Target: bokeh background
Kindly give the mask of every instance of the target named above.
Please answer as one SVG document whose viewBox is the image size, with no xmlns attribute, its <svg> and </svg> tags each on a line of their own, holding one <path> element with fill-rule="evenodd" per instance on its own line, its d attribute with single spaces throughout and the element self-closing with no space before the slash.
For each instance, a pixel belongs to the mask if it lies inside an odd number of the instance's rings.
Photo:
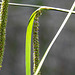
<svg viewBox="0 0 75 75">
<path fill-rule="evenodd" d="M 8 19 L 7 26 L 6 41 L 4 57 L 2 70 L 0 71 L 0 75 L 25 75 L 25 40 L 26 30 L 29 18 L 33 11 L 37 9 L 35 8 L 26 7 L 14 6 L 10 6 L 9 4 L 8 13 Z M 61 33 L 52 47 L 43 65 L 41 69 L 41 74 L 44 75 L 75 75 L 75 14 L 72 14 L 66 25 Z M 65 18 L 67 14 L 67 13 L 57 11 L 49 10 L 50 11 L 45 11 L 43 12 L 39 22 L 40 24 L 39 30 L 40 48 L 40 59 L 41 59 L 43 55 L 50 43 L 60 26 Z M 31 4 L 40 5 L 56 7 L 60 8 L 69 9 L 70 9 L 74 1 L 75 0 L 10 0 L 10 2 L 16 3 Z"/>
</svg>

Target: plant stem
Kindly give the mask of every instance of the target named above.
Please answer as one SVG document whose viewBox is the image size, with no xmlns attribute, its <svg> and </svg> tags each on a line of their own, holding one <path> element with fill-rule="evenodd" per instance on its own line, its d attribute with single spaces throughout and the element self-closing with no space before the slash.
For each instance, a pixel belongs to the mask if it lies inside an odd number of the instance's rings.
<svg viewBox="0 0 75 75">
<path fill-rule="evenodd" d="M 14 6 L 27 7 L 39 8 L 43 6 L 37 5 L 25 4 L 13 3 L 8 3 L 9 5 Z M 70 10 L 66 9 L 53 7 L 48 6 L 44 6 L 50 8 L 51 10 L 64 12 L 68 13 Z M 72 11 L 73 14 L 75 14 L 75 11 Z M 1 5 L 3 3 L 1 2 L 0 2 Z"/>
<path fill-rule="evenodd" d="M 6 29 L 7 17 L 8 8 L 8 4 L 9 0 L 2 0 L 1 9 L 1 14 L 0 27 L 0 70 L 2 66 L 3 56 L 4 52 L 5 40 Z"/>
</svg>

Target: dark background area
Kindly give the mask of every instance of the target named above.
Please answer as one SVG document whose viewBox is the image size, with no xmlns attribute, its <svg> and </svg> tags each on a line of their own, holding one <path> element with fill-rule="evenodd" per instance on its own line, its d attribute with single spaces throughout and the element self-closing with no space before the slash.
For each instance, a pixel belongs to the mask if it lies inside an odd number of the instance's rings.
<svg viewBox="0 0 75 75">
<path fill-rule="evenodd" d="M 9 4 L 8 13 L 8 19 L 7 26 L 6 41 L 4 57 L 2 70 L 0 71 L 0 75 L 25 75 L 25 40 L 26 30 L 29 18 L 36 8 L 25 7 L 15 6 L 10 6 Z M 72 14 L 66 25 L 61 33 L 54 44 L 49 53 L 41 69 L 41 74 L 44 75 L 75 75 L 75 14 Z M 51 10 L 49 11 L 44 11 L 41 17 L 40 18 L 39 36 L 40 42 L 40 59 L 41 59 L 43 55 L 50 43 L 60 26 L 65 18 L 67 14 L 67 13 L 56 11 Z M 30 4 L 41 5 L 62 8 L 66 9 L 70 9 L 74 1 L 75 0 L 10 0 L 10 2 L 17 3 Z"/>
</svg>

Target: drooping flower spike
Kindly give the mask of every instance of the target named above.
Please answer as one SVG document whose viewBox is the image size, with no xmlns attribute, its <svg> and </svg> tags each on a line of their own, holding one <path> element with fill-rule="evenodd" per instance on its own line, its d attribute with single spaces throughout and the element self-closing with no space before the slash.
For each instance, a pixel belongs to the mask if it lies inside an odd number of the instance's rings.
<svg viewBox="0 0 75 75">
<path fill-rule="evenodd" d="M 5 41 L 6 33 L 6 28 L 7 18 L 8 8 L 8 4 L 9 0 L 2 0 L 1 8 L 0 19 L 0 68 L 1 70 L 3 58 L 4 52 Z"/>
</svg>

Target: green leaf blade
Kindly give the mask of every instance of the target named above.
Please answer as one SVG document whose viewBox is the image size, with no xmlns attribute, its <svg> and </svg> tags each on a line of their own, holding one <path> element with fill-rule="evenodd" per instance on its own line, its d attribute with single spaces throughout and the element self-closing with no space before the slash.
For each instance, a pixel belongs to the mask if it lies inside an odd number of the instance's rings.
<svg viewBox="0 0 75 75">
<path fill-rule="evenodd" d="M 26 34 L 26 52 L 25 50 L 26 54 L 25 52 L 26 56 L 25 54 L 26 62 L 26 75 L 31 75 L 31 42 L 32 30 L 34 19 L 37 12 L 36 10 L 31 16 L 29 20 L 29 21 Z"/>
</svg>

